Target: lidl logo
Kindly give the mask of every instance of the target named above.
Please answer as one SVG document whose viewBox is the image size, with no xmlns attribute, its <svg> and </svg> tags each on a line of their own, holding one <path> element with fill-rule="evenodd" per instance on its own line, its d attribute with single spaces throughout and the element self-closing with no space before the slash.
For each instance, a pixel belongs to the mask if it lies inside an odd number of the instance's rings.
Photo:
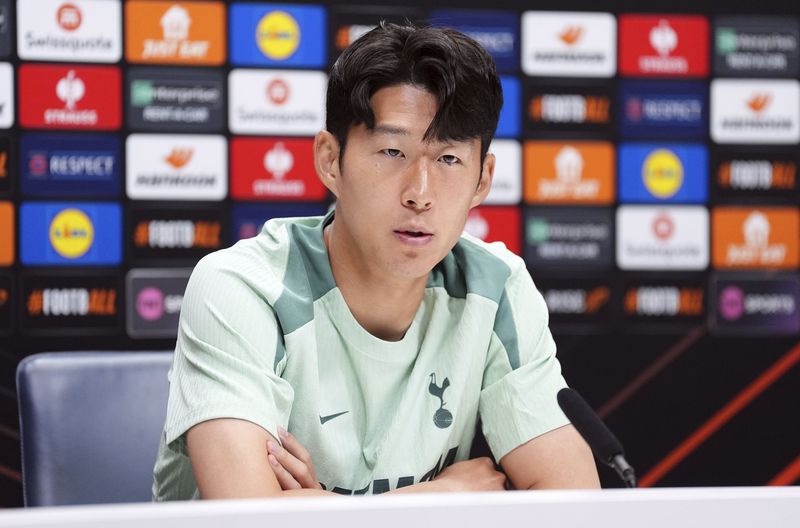
<svg viewBox="0 0 800 528">
<path fill-rule="evenodd" d="M 287 59 L 296 51 L 300 43 L 300 29 L 296 20 L 286 12 L 280 11 L 273 11 L 262 17 L 257 26 L 256 33 L 257 45 L 264 55 L 271 60 L 280 61 Z"/>
<path fill-rule="evenodd" d="M 706 146 L 698 144 L 666 144 L 622 143 L 619 148 L 619 197 L 621 202 L 630 203 L 657 203 L 661 202 L 682 203 L 706 203 L 708 196 L 708 156 Z"/>
<path fill-rule="evenodd" d="M 60 256 L 70 259 L 74 259 L 83 256 L 90 248 L 94 240 L 94 227 L 88 216 L 82 211 L 78 209 L 65 209 L 56 214 L 50 224 L 49 233 L 51 245 Z"/>
<path fill-rule="evenodd" d="M 767 207 L 755 209 L 742 207 L 716 207 L 712 213 L 713 264 L 718 268 L 765 268 L 788 269 L 796 268 L 800 259 L 798 252 L 798 245 L 800 241 L 800 214 L 796 208 Z"/>
<path fill-rule="evenodd" d="M 708 74 L 708 22 L 705 17 L 698 15 L 668 15 L 670 16 L 625 14 L 619 16 L 620 30 L 619 44 L 620 54 L 620 70 L 623 75 L 667 77 L 700 77 Z"/>
<path fill-rule="evenodd" d="M 614 150 L 611 143 L 583 141 L 568 142 L 530 141 L 525 144 L 525 202 L 532 203 L 574 204 L 610 204 L 614 199 Z"/>
<path fill-rule="evenodd" d="M 24 64 L 20 67 L 20 89 L 27 96 L 20 99 L 19 106 L 20 123 L 24 126 L 34 128 L 82 129 L 115 130 L 121 125 L 121 82 L 119 69 L 111 66 L 93 66 L 77 67 Z"/>
<path fill-rule="evenodd" d="M 326 60 L 327 29 L 325 11 L 322 6 L 282 4 L 256 4 L 234 3 L 230 8 L 230 29 L 229 33 L 231 62 L 236 65 L 261 66 L 322 67 Z"/>
<path fill-rule="evenodd" d="M 620 93 L 620 129 L 623 135 L 635 138 L 671 138 L 702 139 L 706 136 L 708 114 L 707 87 L 705 83 L 694 81 L 626 81 L 621 82 Z"/>
<path fill-rule="evenodd" d="M 222 2 L 204 1 L 194 1 L 184 2 L 132 0 L 125 3 L 126 49 L 126 59 L 132 63 L 219 65 L 225 62 L 226 49 L 225 42 L 226 8 Z"/>
<path fill-rule="evenodd" d="M 113 197 L 119 193 L 121 184 L 120 153 L 120 144 L 117 136 L 81 134 L 24 134 L 21 140 L 21 162 L 20 166 L 22 195 L 27 196 L 106 196 Z"/>
<path fill-rule="evenodd" d="M 75 203 L 63 202 L 24 202 L 20 209 L 20 223 L 25 226 L 26 234 L 20 241 L 21 262 L 25 265 L 118 265 L 121 259 L 121 237 L 122 227 L 120 205 L 112 203 L 86 202 Z"/>
</svg>

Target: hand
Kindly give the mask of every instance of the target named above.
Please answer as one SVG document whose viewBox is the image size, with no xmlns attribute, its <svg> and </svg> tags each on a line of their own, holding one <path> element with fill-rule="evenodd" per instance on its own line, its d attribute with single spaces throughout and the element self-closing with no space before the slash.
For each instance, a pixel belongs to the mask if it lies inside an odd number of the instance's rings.
<svg viewBox="0 0 800 528">
<path fill-rule="evenodd" d="M 317 479 L 311 458 L 308 452 L 296 437 L 279 426 L 278 433 L 282 443 L 282 447 L 272 440 L 267 441 L 268 459 L 282 490 L 303 489 L 322 489 L 321 485 Z"/>
<path fill-rule="evenodd" d="M 506 476 L 501 472 L 496 471 L 493 461 L 486 456 L 456 463 L 441 471 L 434 480 L 444 485 L 448 491 L 460 492 L 473 491 L 501 491 L 506 489 Z"/>
</svg>

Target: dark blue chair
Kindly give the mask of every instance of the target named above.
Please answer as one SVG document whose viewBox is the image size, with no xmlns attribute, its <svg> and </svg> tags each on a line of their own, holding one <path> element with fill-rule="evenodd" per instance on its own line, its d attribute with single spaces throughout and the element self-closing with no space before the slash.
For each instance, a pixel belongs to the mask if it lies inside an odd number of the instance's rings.
<svg viewBox="0 0 800 528">
<path fill-rule="evenodd" d="M 153 469 L 158 445 L 166 414 L 168 395 L 167 373 L 172 363 L 172 352 L 57 352 L 32 355 L 24 359 L 16 369 L 19 407 L 24 502 L 26 506 L 46 506 L 150 501 Z"/>
</svg>

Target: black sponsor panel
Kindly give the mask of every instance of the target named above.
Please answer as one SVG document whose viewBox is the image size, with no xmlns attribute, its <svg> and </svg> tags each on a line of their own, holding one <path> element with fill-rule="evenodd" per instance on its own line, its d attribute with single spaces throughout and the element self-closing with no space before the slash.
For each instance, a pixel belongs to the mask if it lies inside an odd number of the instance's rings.
<svg viewBox="0 0 800 528">
<path fill-rule="evenodd" d="M 525 79 L 523 103 L 524 131 L 526 135 L 534 135 L 538 138 L 543 137 L 543 133 L 555 133 L 546 135 L 558 136 L 567 133 L 573 136 L 582 133 L 592 137 L 604 137 L 610 134 L 614 120 L 616 102 L 611 84 L 607 82 L 589 81 L 574 84 L 554 83 L 537 79 Z"/>
<path fill-rule="evenodd" d="M 774 17 L 749 15 L 747 16 L 720 16 L 714 18 L 713 43 L 713 65 L 715 75 L 733 77 L 794 77 L 798 75 L 798 58 L 800 58 L 800 25 L 796 17 L 788 16 Z"/>
<path fill-rule="evenodd" d="M 12 39 L 11 30 L 11 0 L 0 0 L 0 58 L 6 58 L 10 56 L 11 52 L 11 43 Z"/>
<path fill-rule="evenodd" d="M 800 164 L 800 153 L 797 149 L 774 147 L 738 146 L 736 147 L 718 147 L 712 150 L 711 196 L 714 201 L 728 203 L 751 203 L 760 201 L 796 204 L 800 196 L 800 183 L 798 183 L 798 168 Z"/>
<path fill-rule="evenodd" d="M 422 10 L 409 5 L 397 6 L 355 5 L 331 5 L 328 9 L 328 39 L 329 61 L 332 65 L 344 49 L 351 43 L 359 37 L 376 26 L 382 20 L 393 23 L 404 25 L 410 21 L 420 23 L 426 21 Z"/>
<path fill-rule="evenodd" d="M 122 326 L 122 287 L 120 277 L 115 273 L 91 271 L 84 274 L 22 274 L 19 299 L 20 327 L 23 334 L 47 336 L 51 335 L 77 336 L 119 333 Z"/>
<path fill-rule="evenodd" d="M 127 239 L 128 255 L 134 261 L 180 261 L 189 264 L 193 264 L 204 255 L 227 246 L 229 233 L 228 216 L 223 206 L 208 204 L 199 207 L 182 207 L 160 208 L 134 205 L 129 209 Z"/>
<path fill-rule="evenodd" d="M 575 333 L 583 328 L 594 330 L 607 330 L 611 321 L 614 288 L 607 280 L 590 278 L 536 278 L 535 282 L 538 290 L 542 293 L 548 308 L 550 324 L 554 331 L 562 331 L 566 333 Z"/>
<path fill-rule="evenodd" d="M 14 314 L 13 306 L 14 302 L 14 283 L 13 278 L 10 274 L 4 273 L 0 273 L 0 335 L 8 335 L 13 331 Z"/>
<path fill-rule="evenodd" d="M 126 278 L 126 329 L 129 336 L 136 338 L 176 337 L 181 306 L 185 289 L 192 270 L 188 268 L 182 269 L 152 268 L 131 269 Z"/>
<path fill-rule="evenodd" d="M 221 131 L 225 123 L 225 77 L 222 72 L 205 69 L 149 68 L 130 68 L 127 74 L 126 87 L 126 116 L 129 127 L 134 130 L 205 132 Z"/>
<path fill-rule="evenodd" d="M 0 194 L 6 194 L 11 192 L 12 188 L 13 175 L 15 164 L 13 159 L 14 151 L 12 144 L 12 137 L 3 135 L 0 135 Z"/>
<path fill-rule="evenodd" d="M 612 265 L 614 256 L 614 224 L 612 209 L 591 207 L 573 208 L 525 207 L 524 246 L 523 255 L 528 266 L 535 271 L 546 270 L 560 271 L 567 270 L 577 271 L 609 269 Z"/>
<path fill-rule="evenodd" d="M 654 275 L 650 278 L 644 277 L 624 277 L 619 298 L 618 312 L 623 330 L 680 332 L 705 322 L 707 306 L 707 285 L 703 277 L 682 276 L 675 278 L 667 278 Z"/>
<path fill-rule="evenodd" d="M 711 320 L 711 327 L 714 334 L 729 335 L 773 336 L 782 335 L 794 336 L 800 334 L 800 274 L 717 273 L 712 276 L 710 289 L 714 305 Z"/>
</svg>

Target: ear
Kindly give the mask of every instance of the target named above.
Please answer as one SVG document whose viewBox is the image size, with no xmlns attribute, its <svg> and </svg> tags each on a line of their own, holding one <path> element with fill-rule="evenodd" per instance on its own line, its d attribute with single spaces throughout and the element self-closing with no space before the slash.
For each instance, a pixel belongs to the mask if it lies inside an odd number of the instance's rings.
<svg viewBox="0 0 800 528">
<path fill-rule="evenodd" d="M 327 131 L 323 130 L 316 134 L 314 142 L 314 159 L 315 167 L 318 177 L 324 186 L 333 194 L 338 198 L 338 185 L 341 176 L 339 164 L 340 148 L 339 143 L 334 135 Z"/>
<path fill-rule="evenodd" d="M 480 178 L 476 189 L 470 204 L 470 208 L 473 208 L 482 203 L 490 191 L 496 163 L 496 159 L 495 155 L 491 153 L 487 153 L 485 157 L 482 165 Z"/>
</svg>

